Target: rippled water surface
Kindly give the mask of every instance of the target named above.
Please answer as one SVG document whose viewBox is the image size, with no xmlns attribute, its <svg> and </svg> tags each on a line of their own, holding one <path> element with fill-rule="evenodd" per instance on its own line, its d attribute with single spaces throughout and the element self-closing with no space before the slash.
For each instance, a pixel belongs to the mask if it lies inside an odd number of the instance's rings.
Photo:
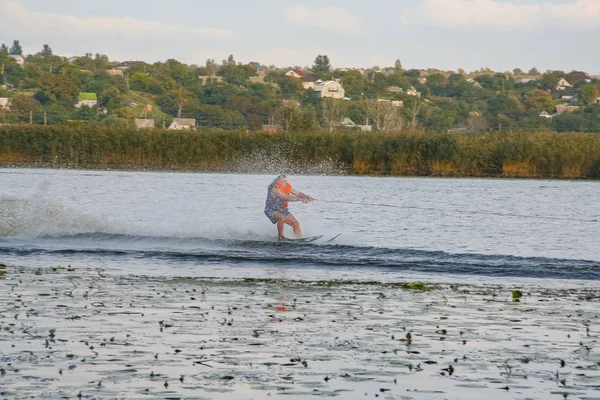
<svg viewBox="0 0 600 400">
<path fill-rule="evenodd" d="M 403 276 L 425 276 L 429 279 L 521 278 L 600 280 L 600 204 L 600 184 L 596 182 L 521 180 L 443 179 L 310 176 L 288 176 L 294 187 L 319 199 L 311 204 L 291 204 L 291 210 L 301 223 L 305 236 L 324 234 L 324 238 L 311 244 L 276 243 L 275 228 L 263 214 L 266 188 L 274 177 L 256 175 L 119 172 L 0 169 L 0 258 L 5 262 L 38 266 L 69 264 L 108 269 L 118 273 L 227 277 L 265 277 L 283 271 L 300 278 L 393 279 Z M 325 240 L 339 233 L 343 234 L 329 245 Z"/>
</svg>

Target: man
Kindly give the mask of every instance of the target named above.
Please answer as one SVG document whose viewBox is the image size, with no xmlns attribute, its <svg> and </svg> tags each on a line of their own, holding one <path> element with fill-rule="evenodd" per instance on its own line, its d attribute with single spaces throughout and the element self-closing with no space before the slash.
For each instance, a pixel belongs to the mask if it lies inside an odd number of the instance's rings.
<svg viewBox="0 0 600 400">
<path fill-rule="evenodd" d="M 273 224 L 277 224 L 278 240 L 285 240 L 283 235 L 284 225 L 289 224 L 293 229 L 294 234 L 296 238 L 302 238 L 301 230 L 298 222 L 288 209 L 288 202 L 301 201 L 305 203 L 314 201 L 313 198 L 293 189 L 291 185 L 287 182 L 287 177 L 284 175 L 280 175 L 269 185 L 264 212 Z"/>
</svg>

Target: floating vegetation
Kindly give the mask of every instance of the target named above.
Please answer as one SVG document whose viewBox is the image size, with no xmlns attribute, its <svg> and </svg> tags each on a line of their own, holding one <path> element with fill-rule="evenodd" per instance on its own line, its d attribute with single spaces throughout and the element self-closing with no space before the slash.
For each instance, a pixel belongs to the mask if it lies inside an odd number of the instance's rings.
<svg viewBox="0 0 600 400">
<path fill-rule="evenodd" d="M 549 398 L 567 393 L 591 399 L 600 385 L 600 371 L 595 343 L 598 329 L 595 303 L 579 301 L 582 293 L 598 298 L 600 289 L 549 289 L 530 286 L 517 290 L 503 286 L 450 285 L 421 282 L 301 281 L 274 279 L 229 280 L 119 276 L 80 267 L 31 269 L 15 267 L 0 283 L 0 374 L 4 398 L 19 396 L 49 399 L 60 397 L 111 398 L 117 395 L 129 398 L 216 398 L 228 400 L 242 396 L 266 400 L 277 395 L 323 397 L 345 397 L 428 399 L 479 397 L 492 400 L 514 398 Z M 201 287 L 210 303 L 199 304 L 189 296 Z M 512 298 L 520 299 L 527 292 L 527 307 L 513 305 Z M 469 302 L 464 302 L 464 291 L 469 293 Z M 511 293 L 509 300 L 501 293 Z"/>
</svg>

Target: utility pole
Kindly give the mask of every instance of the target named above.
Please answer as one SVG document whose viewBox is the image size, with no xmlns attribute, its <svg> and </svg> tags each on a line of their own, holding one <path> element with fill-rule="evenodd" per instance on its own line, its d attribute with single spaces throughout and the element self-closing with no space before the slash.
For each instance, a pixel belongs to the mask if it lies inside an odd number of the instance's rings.
<svg viewBox="0 0 600 400">
<path fill-rule="evenodd" d="M 48 111 L 44 110 L 44 126 L 47 126 L 47 112 Z"/>
<path fill-rule="evenodd" d="M 34 111 L 30 110 L 30 119 L 29 124 L 32 125 L 33 121 L 33 112 Z"/>
</svg>

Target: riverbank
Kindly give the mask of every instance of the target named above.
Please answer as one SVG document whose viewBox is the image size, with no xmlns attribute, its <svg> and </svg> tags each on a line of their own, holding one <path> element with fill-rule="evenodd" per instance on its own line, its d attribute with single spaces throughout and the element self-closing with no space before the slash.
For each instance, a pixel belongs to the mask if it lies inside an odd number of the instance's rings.
<svg viewBox="0 0 600 400">
<path fill-rule="evenodd" d="M 77 267 L 36 268 L 4 266 L 0 267 L 0 377 L 2 398 L 55 398 L 60 396 L 85 398 L 266 399 L 279 395 L 292 399 L 335 396 L 346 399 L 377 397 L 388 399 L 435 399 L 592 398 L 600 387 L 600 369 L 598 305 L 600 301 L 600 288 L 551 289 L 537 286 L 463 285 L 402 282 L 397 283 L 275 280 L 227 280 L 200 278 L 161 278 L 110 275 L 102 270 Z"/>
<path fill-rule="evenodd" d="M 0 128 L 0 167 L 17 167 L 95 169 L 212 172 L 277 173 L 283 170 L 293 174 L 427 176 L 450 177 L 487 177 L 573 179 L 600 179 L 600 135 L 589 133 L 523 132 L 481 135 L 427 133 L 423 132 L 363 133 L 349 131 L 290 134 L 213 130 L 185 131 L 150 130 L 139 132 L 134 130 L 93 126 L 7 126 Z"/>
</svg>

